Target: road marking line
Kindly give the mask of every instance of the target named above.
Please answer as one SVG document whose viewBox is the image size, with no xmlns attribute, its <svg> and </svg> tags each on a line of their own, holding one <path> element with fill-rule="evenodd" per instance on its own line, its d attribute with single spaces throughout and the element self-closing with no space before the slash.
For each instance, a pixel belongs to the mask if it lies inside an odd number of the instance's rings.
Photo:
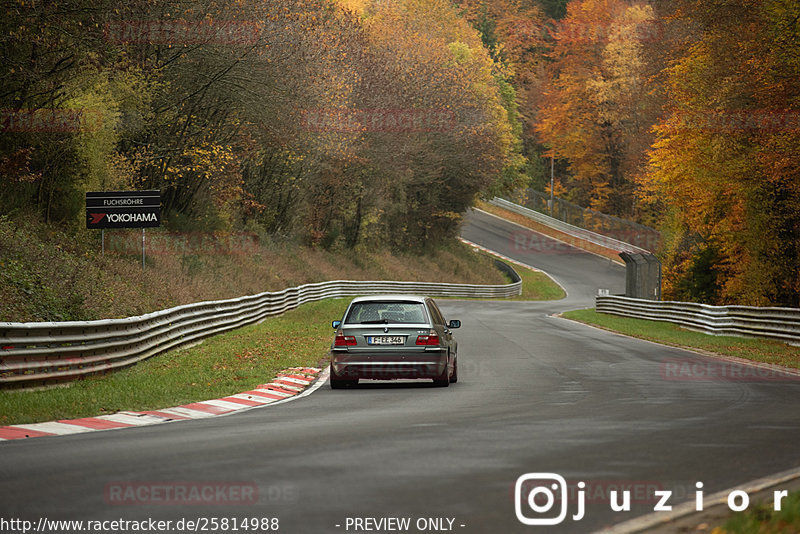
<svg viewBox="0 0 800 534">
<path fill-rule="evenodd" d="M 273 390 L 257 389 L 245 393 L 250 394 L 257 395 L 271 399 L 280 400 L 288 397 L 292 395 L 281 393 L 279 393 Z"/>
<path fill-rule="evenodd" d="M 242 395 L 238 394 L 231 396 L 225 397 L 219 400 L 240 404 L 239 409 L 243 406 L 256 406 L 268 403 L 272 401 L 262 397 L 256 397 L 252 395 Z"/>
<path fill-rule="evenodd" d="M 31 437 L 37 437 L 52 436 L 52 433 L 37 431 L 10 426 L 0 427 L 0 439 L 7 440 L 23 439 Z"/>
<path fill-rule="evenodd" d="M 211 417 L 215 415 L 211 413 L 190 409 L 183 407 L 174 407 L 158 410 L 161 412 L 168 414 L 175 414 L 184 418 L 193 419 Z"/>
<path fill-rule="evenodd" d="M 279 374 L 277 378 L 281 379 L 296 383 L 302 386 L 306 386 L 313 381 L 313 378 L 307 378 L 300 375 L 289 375 Z"/>
<path fill-rule="evenodd" d="M 259 386 L 259 390 L 264 389 L 270 391 L 274 391 L 280 393 L 286 394 L 291 396 L 296 394 L 300 390 L 295 390 L 286 386 L 285 386 L 272 383 Z"/>
<path fill-rule="evenodd" d="M 140 426 L 164 422 L 166 418 L 150 414 L 139 415 L 128 413 L 117 413 L 103 416 L 99 416 L 99 419 L 121 423 L 131 426 Z"/>
<path fill-rule="evenodd" d="M 302 390 L 306 386 L 301 386 L 294 382 L 291 382 L 284 379 L 277 379 L 270 383 L 271 384 L 278 385 L 284 389 L 291 390 L 296 392 Z"/>
<path fill-rule="evenodd" d="M 524 263 L 499 253 L 486 247 L 460 237 L 458 239 L 467 245 L 475 247 L 487 253 L 521 267 L 526 268 L 535 272 L 539 272 L 545 275 L 549 278 L 565 292 L 564 300 L 569 296 L 567 289 L 556 279 L 548 272 Z"/>
<path fill-rule="evenodd" d="M 277 405 L 282 403 L 291 401 L 307 396 L 311 394 L 321 387 L 323 384 L 327 383 L 329 374 L 329 367 L 327 367 L 321 371 L 318 377 L 316 382 L 299 394 L 290 398 L 284 399 L 273 404 Z"/>
<path fill-rule="evenodd" d="M 242 408 L 242 405 L 243 404 L 219 399 L 212 400 L 202 401 L 201 404 L 214 406 L 228 410 L 238 410 Z"/>
<path fill-rule="evenodd" d="M 141 413 L 163 418 L 163 419 L 172 421 L 177 420 L 185 420 L 190 418 L 183 415 L 179 415 L 172 413 L 167 413 L 163 410 L 152 410 L 150 411 L 139 412 Z"/>
<path fill-rule="evenodd" d="M 705 357 L 772 371 L 778 371 L 789 375 L 800 376 L 800 369 L 783 366 L 779 364 L 770 364 L 727 355 L 704 350 L 700 348 L 680 345 L 674 345 L 662 342 L 637 337 L 613 330 L 595 325 L 583 322 L 563 316 L 564 311 L 554 315 L 549 315 L 548 318 L 558 319 L 568 321 L 604 332 L 627 338 L 657 345 L 663 347 L 679 350 Z M 570 311 L 580 311 L 578 310 L 567 310 Z"/>
<path fill-rule="evenodd" d="M 320 372 L 316 381 L 312 385 L 296 395 L 288 396 L 276 401 L 270 405 L 273 406 L 293 401 L 311 394 L 320 388 L 323 384 L 327 383 L 329 372 L 329 367 L 327 367 Z M 223 417 L 237 413 L 262 408 L 260 407 L 253 407 L 251 408 L 246 408 L 238 412 L 232 412 L 229 414 L 224 414 L 219 417 Z"/>
<path fill-rule="evenodd" d="M 123 428 L 133 426 L 130 424 L 111 420 L 107 420 L 99 417 L 95 417 L 91 418 L 86 418 L 71 420 L 60 420 L 56 422 L 67 424 L 75 425 L 95 430 L 101 430 L 115 428 Z"/>
<path fill-rule="evenodd" d="M 91 431 L 90 428 L 56 422 L 45 422 L 43 423 L 35 423 L 31 424 L 15 425 L 18 428 L 44 432 L 49 434 L 58 435 L 64 435 L 81 433 Z"/>
<path fill-rule="evenodd" d="M 217 406 L 210 404 L 206 401 L 199 401 L 201 402 L 189 403 L 185 405 L 181 405 L 180 408 L 186 408 L 198 411 L 205 412 L 216 415 L 229 412 L 234 410 L 234 408 L 225 408 Z"/>
<path fill-rule="evenodd" d="M 602 530 L 598 530 L 593 534 L 633 534 L 644 532 L 657 526 L 663 526 L 672 521 L 697 513 L 695 501 L 694 500 L 674 506 L 672 512 L 655 512 L 617 524 Z M 800 478 L 800 468 L 796 468 L 781 472 L 747 482 L 708 496 L 704 496 L 703 503 L 705 509 L 720 505 L 727 505 L 727 499 L 731 492 L 738 490 L 744 491 L 749 495 L 774 486 Z"/>
<path fill-rule="evenodd" d="M 308 395 L 319 388 L 327 377 L 327 370 L 323 371 L 311 368 L 289 368 L 279 373 L 273 382 L 260 385 L 253 390 L 217 399 L 196 402 L 174 407 L 137 412 L 133 411 L 122 411 L 112 414 L 93 417 L 0 427 L 0 441 L 59 435 L 63 435 L 172 422 L 180 420 L 197 419 L 228 415 L 296 399 Z"/>
</svg>

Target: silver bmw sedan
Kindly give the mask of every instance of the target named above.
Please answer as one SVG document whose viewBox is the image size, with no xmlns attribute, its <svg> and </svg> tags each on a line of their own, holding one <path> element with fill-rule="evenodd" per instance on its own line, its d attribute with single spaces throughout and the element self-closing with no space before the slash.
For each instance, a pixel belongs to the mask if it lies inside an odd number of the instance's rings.
<svg viewBox="0 0 800 534">
<path fill-rule="evenodd" d="M 357 384 L 360 379 L 386 380 L 397 379 L 432 379 L 436 385 L 445 387 L 458 381 L 457 364 L 457 343 L 453 337 L 452 330 L 461 327 L 459 319 L 447 322 L 433 299 L 421 296 L 390 295 L 355 298 L 348 307 L 342 319 L 331 322 L 336 331 L 331 351 L 330 385 L 335 389 Z"/>
</svg>

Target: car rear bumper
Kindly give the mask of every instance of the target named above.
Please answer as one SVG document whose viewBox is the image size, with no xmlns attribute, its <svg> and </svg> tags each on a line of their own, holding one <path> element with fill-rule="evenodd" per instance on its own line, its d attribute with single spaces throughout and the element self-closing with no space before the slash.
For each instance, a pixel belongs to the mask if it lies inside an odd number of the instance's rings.
<svg viewBox="0 0 800 534">
<path fill-rule="evenodd" d="M 351 353 L 331 352 L 331 363 L 332 373 L 339 378 L 353 378 L 383 380 L 399 379 L 436 378 L 442 374 L 448 363 L 447 349 L 438 349 L 417 353 L 376 354 L 372 353 Z"/>
</svg>

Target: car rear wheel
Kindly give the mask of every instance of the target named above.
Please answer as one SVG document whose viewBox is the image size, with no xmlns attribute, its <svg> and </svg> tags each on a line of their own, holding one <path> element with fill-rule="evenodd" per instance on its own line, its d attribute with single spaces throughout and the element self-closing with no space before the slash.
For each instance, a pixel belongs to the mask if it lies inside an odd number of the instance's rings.
<svg viewBox="0 0 800 534">
<path fill-rule="evenodd" d="M 450 377 L 449 366 L 445 365 L 442 373 L 438 377 L 433 379 L 434 385 L 441 387 L 448 387 L 450 383 Z"/>
<path fill-rule="evenodd" d="M 343 379 L 338 377 L 331 368 L 329 380 L 332 389 L 342 389 L 347 387 L 354 386 L 358 384 L 358 379 Z"/>
<path fill-rule="evenodd" d="M 330 384 L 332 389 L 341 389 L 357 385 L 358 381 L 357 379 L 353 380 L 349 380 L 335 379 L 332 376 L 330 379 Z"/>
<path fill-rule="evenodd" d="M 451 376 L 450 377 L 450 383 L 454 383 L 458 382 L 458 368 L 457 355 L 454 356 L 453 368 L 453 372 Z"/>
</svg>

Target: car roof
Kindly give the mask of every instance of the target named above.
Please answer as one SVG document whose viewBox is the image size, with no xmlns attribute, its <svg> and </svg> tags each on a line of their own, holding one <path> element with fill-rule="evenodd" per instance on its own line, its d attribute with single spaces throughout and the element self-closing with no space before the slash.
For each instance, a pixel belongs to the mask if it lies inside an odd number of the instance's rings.
<svg viewBox="0 0 800 534">
<path fill-rule="evenodd" d="M 416 295 L 398 295 L 379 295 L 359 297 L 353 299 L 352 303 L 375 301 L 382 301 L 413 302 L 424 303 L 427 297 Z"/>
</svg>

